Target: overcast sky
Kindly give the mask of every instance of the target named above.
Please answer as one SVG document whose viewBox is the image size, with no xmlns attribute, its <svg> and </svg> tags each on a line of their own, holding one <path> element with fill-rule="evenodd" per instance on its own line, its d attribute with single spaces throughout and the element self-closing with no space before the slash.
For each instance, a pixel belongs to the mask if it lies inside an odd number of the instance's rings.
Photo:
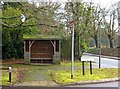
<svg viewBox="0 0 120 89">
<path fill-rule="evenodd" d="M 103 7 L 109 7 L 110 5 L 114 5 L 113 4 L 118 2 L 119 1 L 120 1 L 120 0 L 92 0 L 92 3 L 93 2 L 97 4 L 99 4 Z M 91 0 L 82 0 L 85 1 L 91 1 Z"/>
<path fill-rule="evenodd" d="M 92 3 L 99 4 L 103 7 L 108 7 L 113 4 L 119 1 L 120 1 L 120 0 L 93 0 L 91 1 L 94 2 Z M 68 0 L 48 0 L 46 1 L 59 2 L 66 2 Z M 90 2 L 91 0 L 83 0 L 81 1 Z M 78 1 L 80 0 L 76 0 L 74 1 Z"/>
</svg>

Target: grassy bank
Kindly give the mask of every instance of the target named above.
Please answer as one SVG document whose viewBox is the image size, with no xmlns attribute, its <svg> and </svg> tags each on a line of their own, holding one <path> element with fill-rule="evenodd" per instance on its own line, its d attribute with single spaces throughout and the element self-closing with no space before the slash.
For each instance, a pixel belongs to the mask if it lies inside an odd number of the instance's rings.
<svg viewBox="0 0 120 89">
<path fill-rule="evenodd" d="M 52 78 L 56 83 L 63 84 L 67 84 L 77 82 L 84 81 L 93 80 L 97 80 L 111 78 L 115 78 L 119 76 L 120 78 L 120 75 L 118 75 L 118 69 L 112 68 L 110 69 L 105 68 L 101 69 L 93 69 L 93 73 L 91 76 L 88 69 L 86 70 L 85 71 L 85 75 L 82 75 L 82 70 L 78 69 L 80 70 L 75 70 L 74 73 L 74 79 L 71 79 L 70 75 L 71 77 L 71 71 L 66 70 L 58 71 L 49 71 L 49 73 Z"/>
<path fill-rule="evenodd" d="M 101 48 L 101 54 L 107 56 L 120 57 L 120 48 Z M 99 54 L 99 49 L 97 48 L 93 48 L 95 49 L 91 49 L 87 52 L 95 54 Z"/>
</svg>

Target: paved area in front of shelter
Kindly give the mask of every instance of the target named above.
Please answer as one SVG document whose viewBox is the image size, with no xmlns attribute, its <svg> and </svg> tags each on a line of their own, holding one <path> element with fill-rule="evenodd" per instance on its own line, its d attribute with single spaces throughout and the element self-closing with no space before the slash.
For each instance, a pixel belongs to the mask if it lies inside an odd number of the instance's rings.
<svg viewBox="0 0 120 89">
<path fill-rule="evenodd" d="M 46 65 L 42 66 L 44 65 L 38 65 L 36 68 L 36 64 L 35 67 L 34 65 L 32 70 L 26 71 L 26 75 L 22 81 L 23 82 L 19 82 L 14 85 L 17 86 L 49 86 L 47 87 L 52 86 L 58 86 L 58 84 L 53 81 L 50 75 L 48 75 L 48 71 L 51 70 L 71 70 L 71 67 L 67 66 L 55 65 Z M 77 69 L 81 69 L 81 66 L 76 66 L 78 67 L 74 67 Z"/>
<path fill-rule="evenodd" d="M 53 81 L 49 81 L 45 80 L 43 81 L 29 81 L 17 84 L 14 86 L 38 86 L 49 87 L 52 86 L 50 87 L 54 86 L 54 87 L 59 85 L 57 84 Z"/>
</svg>

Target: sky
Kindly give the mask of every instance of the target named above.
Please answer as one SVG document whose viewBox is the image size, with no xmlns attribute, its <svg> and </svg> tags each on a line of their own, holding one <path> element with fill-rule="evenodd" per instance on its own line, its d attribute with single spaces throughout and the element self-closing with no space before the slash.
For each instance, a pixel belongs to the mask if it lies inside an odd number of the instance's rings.
<svg viewBox="0 0 120 89">
<path fill-rule="evenodd" d="M 110 5 L 114 5 L 113 4 L 118 2 L 119 1 L 120 1 L 120 0 L 92 0 L 92 3 L 93 2 L 97 4 L 99 4 L 103 7 L 109 7 Z M 91 1 L 91 0 L 82 0 L 85 1 Z"/>
<path fill-rule="evenodd" d="M 110 5 L 114 5 L 113 4 L 118 2 L 119 1 L 120 1 L 120 0 L 82 0 L 82 1 L 89 2 L 91 1 L 96 4 L 99 4 L 103 7 L 109 7 Z M 59 2 L 66 2 L 68 0 L 48 0 L 46 1 Z M 75 1 L 79 1 L 81 0 L 73 0 Z"/>
<path fill-rule="evenodd" d="M 91 2 L 91 1 L 96 4 L 98 4 L 103 7 L 108 8 L 111 6 L 109 5 L 113 5 L 113 4 L 118 2 L 119 1 L 120 1 L 120 0 L 82 0 L 83 1 L 87 2 Z M 61 2 L 62 3 L 67 1 L 69 0 L 35 0 L 33 1 L 45 2 L 43 1 L 54 2 Z M 73 0 L 76 1 L 82 1 L 80 0 Z M 28 1 L 32 1 L 34 0 L 30 0 Z M 72 0 L 70 0 L 70 1 L 71 1 Z"/>
</svg>

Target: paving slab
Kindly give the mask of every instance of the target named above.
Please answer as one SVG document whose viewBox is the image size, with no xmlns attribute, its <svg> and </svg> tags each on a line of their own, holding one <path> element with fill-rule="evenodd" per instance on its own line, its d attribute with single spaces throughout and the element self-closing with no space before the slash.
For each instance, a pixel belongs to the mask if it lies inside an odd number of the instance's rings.
<svg viewBox="0 0 120 89">
<path fill-rule="evenodd" d="M 13 85 L 16 86 L 40 86 L 49 87 L 53 87 L 54 85 L 54 87 L 59 85 L 52 81 L 26 81 L 28 82 L 24 82 Z"/>
</svg>

